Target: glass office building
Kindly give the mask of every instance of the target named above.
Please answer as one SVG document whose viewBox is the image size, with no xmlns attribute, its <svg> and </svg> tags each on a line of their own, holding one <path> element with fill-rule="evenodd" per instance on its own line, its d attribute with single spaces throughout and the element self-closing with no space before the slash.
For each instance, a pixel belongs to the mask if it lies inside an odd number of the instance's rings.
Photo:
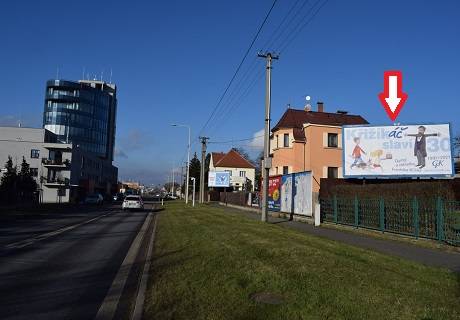
<svg viewBox="0 0 460 320">
<path fill-rule="evenodd" d="M 56 134 L 60 142 L 73 143 L 77 145 L 84 150 L 96 154 L 104 159 L 113 160 L 115 139 L 117 102 L 115 85 L 95 80 L 81 80 L 77 82 L 61 80 L 48 80 L 46 86 L 46 90 L 43 123 L 44 128 Z"/>
</svg>

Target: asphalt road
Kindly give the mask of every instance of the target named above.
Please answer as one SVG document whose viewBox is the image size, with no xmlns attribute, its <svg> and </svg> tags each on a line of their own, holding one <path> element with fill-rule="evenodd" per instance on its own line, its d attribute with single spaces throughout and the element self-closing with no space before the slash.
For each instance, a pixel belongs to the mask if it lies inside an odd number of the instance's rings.
<svg viewBox="0 0 460 320">
<path fill-rule="evenodd" d="M 123 212 L 117 207 L 83 208 L 69 212 L 54 212 L 42 214 L 4 215 L 0 219 L 0 318 L 5 319 L 93 319 L 106 295 L 134 239 L 151 209 L 140 212 Z M 119 305 L 130 305 L 126 302 Z"/>
</svg>

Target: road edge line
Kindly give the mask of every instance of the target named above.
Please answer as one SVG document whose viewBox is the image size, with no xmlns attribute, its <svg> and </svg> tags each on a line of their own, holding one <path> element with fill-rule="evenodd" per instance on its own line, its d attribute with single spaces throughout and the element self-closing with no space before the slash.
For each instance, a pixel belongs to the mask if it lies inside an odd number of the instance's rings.
<svg viewBox="0 0 460 320">
<path fill-rule="evenodd" d="M 125 286 L 126 282 L 136 258 L 149 225 L 152 218 L 152 214 L 148 214 L 138 233 L 132 243 L 105 297 L 94 319 L 96 320 L 107 319 L 113 319 L 114 317 Z"/>
<path fill-rule="evenodd" d="M 151 264 L 153 252 L 154 242 L 156 233 L 157 221 L 157 215 L 155 214 L 153 218 L 153 227 L 146 258 L 144 265 L 140 283 L 136 299 L 134 311 L 132 316 L 132 320 L 141 320 L 143 315 L 145 300 L 145 293 L 146 293 Z"/>
</svg>

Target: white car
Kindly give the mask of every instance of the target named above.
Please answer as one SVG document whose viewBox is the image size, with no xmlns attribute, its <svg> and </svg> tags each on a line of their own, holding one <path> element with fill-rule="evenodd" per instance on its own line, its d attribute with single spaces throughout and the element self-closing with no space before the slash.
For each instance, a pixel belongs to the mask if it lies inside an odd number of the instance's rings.
<svg viewBox="0 0 460 320">
<path fill-rule="evenodd" d="M 144 209 L 144 205 L 143 201 L 141 197 L 137 195 L 130 195 L 126 196 L 122 204 L 122 210 L 133 209 L 139 209 L 143 210 Z"/>
</svg>

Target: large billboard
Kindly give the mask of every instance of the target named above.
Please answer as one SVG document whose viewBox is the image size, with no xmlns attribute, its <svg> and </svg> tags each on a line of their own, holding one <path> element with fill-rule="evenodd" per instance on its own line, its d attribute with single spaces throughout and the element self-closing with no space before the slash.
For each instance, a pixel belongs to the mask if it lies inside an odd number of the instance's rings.
<svg viewBox="0 0 460 320">
<path fill-rule="evenodd" d="M 269 210 L 276 211 L 280 211 L 281 203 L 281 189 L 280 191 L 282 177 L 280 176 L 272 176 L 274 177 L 269 177 L 268 198 L 268 206 Z"/>
<path fill-rule="evenodd" d="M 421 125 L 389 126 L 344 126 L 342 134 L 343 144 L 343 177 L 390 176 L 431 177 L 436 176 L 450 176 L 454 175 L 450 131 L 450 124 L 425 124 Z"/>
<path fill-rule="evenodd" d="M 214 171 L 209 171 L 208 176 L 208 186 L 211 187 L 229 187 L 230 185 L 230 173 L 224 171 L 220 172 Z"/>
</svg>

